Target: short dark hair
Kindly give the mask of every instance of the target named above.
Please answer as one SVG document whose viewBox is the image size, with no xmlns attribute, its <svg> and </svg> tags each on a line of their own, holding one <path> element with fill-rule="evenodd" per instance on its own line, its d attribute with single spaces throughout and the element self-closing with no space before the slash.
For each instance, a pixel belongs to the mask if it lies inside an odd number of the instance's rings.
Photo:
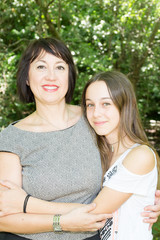
<svg viewBox="0 0 160 240">
<path fill-rule="evenodd" d="M 72 99 L 76 81 L 77 74 L 75 65 L 70 51 L 66 45 L 61 41 L 54 38 L 41 38 L 31 41 L 31 42 L 24 52 L 19 63 L 19 65 L 17 73 L 17 88 L 20 100 L 27 103 L 32 102 L 34 102 L 34 96 L 30 88 L 27 84 L 29 71 L 30 64 L 40 55 L 42 51 L 44 51 L 64 60 L 68 65 L 69 67 L 68 86 L 68 90 L 65 97 L 66 103 L 70 103 Z"/>
</svg>

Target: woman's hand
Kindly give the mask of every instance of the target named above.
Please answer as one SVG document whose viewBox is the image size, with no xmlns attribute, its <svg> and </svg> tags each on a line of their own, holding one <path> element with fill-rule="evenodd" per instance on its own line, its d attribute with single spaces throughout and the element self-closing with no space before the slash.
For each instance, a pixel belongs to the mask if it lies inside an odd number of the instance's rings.
<svg viewBox="0 0 160 240">
<path fill-rule="evenodd" d="M 157 222 L 158 218 L 160 215 L 160 190 L 157 190 L 155 194 L 155 205 L 146 206 L 144 209 L 145 212 L 142 213 L 142 216 L 145 217 L 143 221 L 147 223 L 150 223 L 149 229 L 151 229 L 151 228 L 153 224 L 153 223 Z"/>
<path fill-rule="evenodd" d="M 0 180 L 0 217 L 5 216 L 12 214 L 21 213 L 23 212 L 23 208 L 24 200 L 27 194 L 26 193 L 22 188 L 15 184 L 9 181 L 5 180 L 5 181 Z"/>
<path fill-rule="evenodd" d="M 61 216 L 60 220 L 60 224 L 64 232 L 65 231 L 79 232 L 92 231 L 96 231 L 104 226 L 105 223 L 107 219 L 112 217 L 112 214 L 95 214 L 89 213 L 95 209 L 96 205 L 95 203 L 91 203 L 91 204 L 77 208 L 68 213 Z"/>
</svg>

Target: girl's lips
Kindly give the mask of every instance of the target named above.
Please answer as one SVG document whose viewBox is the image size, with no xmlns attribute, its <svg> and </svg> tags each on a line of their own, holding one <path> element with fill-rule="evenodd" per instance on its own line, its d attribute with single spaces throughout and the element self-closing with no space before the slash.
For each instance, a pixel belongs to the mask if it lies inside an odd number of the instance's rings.
<svg viewBox="0 0 160 240">
<path fill-rule="evenodd" d="M 93 123 L 95 124 L 93 125 L 100 126 L 106 123 L 106 121 L 98 121 Z"/>
<path fill-rule="evenodd" d="M 42 85 L 42 87 L 45 91 L 49 92 L 53 92 L 57 91 L 59 87 L 56 85 Z"/>
</svg>

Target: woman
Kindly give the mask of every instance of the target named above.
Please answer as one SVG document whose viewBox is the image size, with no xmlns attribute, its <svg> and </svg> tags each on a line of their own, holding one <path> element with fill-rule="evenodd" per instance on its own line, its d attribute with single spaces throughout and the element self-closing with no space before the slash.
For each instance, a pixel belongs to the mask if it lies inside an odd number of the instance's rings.
<svg viewBox="0 0 160 240">
<path fill-rule="evenodd" d="M 95 145 L 91 135 L 85 122 L 81 115 L 81 108 L 69 104 L 72 98 L 76 77 L 76 71 L 71 54 L 65 44 L 55 39 L 38 39 L 31 43 L 24 53 L 20 62 L 17 77 L 17 81 L 20 99 L 26 102 L 31 102 L 35 101 L 36 111 L 27 117 L 17 122 L 10 125 L 1 133 L 0 140 L 0 179 L 7 179 L 20 186 L 28 193 L 37 198 L 49 201 L 84 203 L 90 203 L 96 196 L 100 189 L 102 175 L 99 152 Z M 63 212 L 60 208 L 56 207 L 55 212 L 51 212 L 47 215 L 33 215 L 24 213 L 7 216 L 0 219 L 0 231 L 16 233 L 19 235 L 26 233 L 24 237 L 32 239 L 55 239 L 78 239 L 84 239 L 96 235 L 96 233 L 63 233 L 58 235 L 53 232 L 53 214 Z M 106 215 L 102 214 L 96 216 L 94 215 L 88 217 L 93 223 L 92 229 L 96 230 L 103 225 Z M 91 160 L 94 165 L 91 166 Z M 70 232 L 73 226 L 70 226 Z"/>
<path fill-rule="evenodd" d="M 65 213 L 80 205 L 64 204 L 51 204 L 45 201 L 34 199 L 39 198 L 47 201 L 89 203 L 94 199 L 100 189 L 102 174 L 99 154 L 81 114 L 80 108 L 68 104 L 72 97 L 75 81 L 75 70 L 72 58 L 69 51 L 64 44 L 56 40 L 48 39 L 40 39 L 32 43 L 23 55 L 19 68 L 18 75 L 18 84 L 21 99 L 29 102 L 34 100 L 36 104 L 36 111 L 26 118 L 14 124 L 12 124 L 5 130 L 1 134 L 0 147 L 1 145 L 0 164 L 0 178 L 9 180 L 24 188 L 25 191 L 33 196 L 29 200 L 25 209 L 27 213 L 22 213 L 5 216 L 0 219 L 0 231 L 10 232 L 22 234 L 26 233 L 25 237 L 33 239 L 83 239 L 95 235 L 95 233 L 61 233 L 59 236 L 52 232 L 53 214 Z M 92 231 L 101 228 L 106 218 L 104 214 L 95 216 L 94 214 L 86 214 L 93 209 L 94 205 L 86 208 L 80 208 L 77 215 L 77 210 L 63 216 L 61 220 L 63 230 L 78 231 Z M 22 190 L 23 194 L 23 199 L 19 197 L 20 209 L 11 212 L 23 212 L 23 205 L 25 194 Z M 88 222 L 93 223 L 89 225 L 84 219 L 84 215 Z M 14 185 L 12 193 L 17 190 Z M 27 214 L 32 212 L 42 214 Z M 80 214 L 82 220 L 78 220 Z M 4 193 L 11 192 L 6 190 Z M 98 221 L 102 221 L 101 225 Z"/>
</svg>

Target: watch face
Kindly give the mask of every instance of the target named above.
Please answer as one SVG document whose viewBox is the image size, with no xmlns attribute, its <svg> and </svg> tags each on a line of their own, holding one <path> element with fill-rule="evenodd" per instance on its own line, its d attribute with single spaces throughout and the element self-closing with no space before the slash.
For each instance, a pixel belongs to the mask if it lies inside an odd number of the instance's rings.
<svg viewBox="0 0 160 240">
<path fill-rule="evenodd" d="M 56 226 L 54 229 L 55 232 L 61 232 L 62 230 L 60 226 Z"/>
</svg>

